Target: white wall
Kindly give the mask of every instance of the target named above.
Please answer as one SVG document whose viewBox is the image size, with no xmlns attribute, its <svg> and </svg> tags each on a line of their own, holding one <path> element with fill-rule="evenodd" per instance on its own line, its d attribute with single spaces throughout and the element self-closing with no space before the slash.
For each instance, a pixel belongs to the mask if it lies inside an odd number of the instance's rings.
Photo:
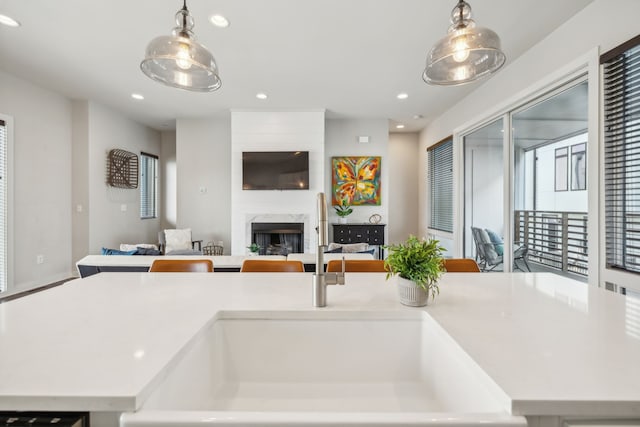
<svg viewBox="0 0 640 427">
<path fill-rule="evenodd" d="M 580 135 L 568 139 L 559 143 L 551 144 L 536 150 L 538 159 L 536 163 L 537 171 L 537 186 L 536 190 L 537 196 L 537 210 L 576 212 L 587 212 L 588 208 L 587 190 L 571 190 L 571 154 L 569 149 L 567 159 L 567 166 L 568 178 L 567 191 L 555 191 L 555 152 L 556 148 L 569 147 L 574 144 L 583 143 L 587 141 L 587 135 Z M 597 185 L 597 183 L 587 182 L 587 185 Z"/>
<path fill-rule="evenodd" d="M 75 269 L 75 261 L 81 259 L 89 253 L 89 237 L 90 232 L 89 213 L 90 199 L 89 178 L 90 174 L 89 151 L 89 102 L 77 100 L 72 102 L 72 204 L 71 208 L 72 224 L 72 269 Z"/>
<path fill-rule="evenodd" d="M 409 235 L 418 235 L 419 212 L 418 207 L 418 178 L 420 174 L 419 135 L 415 133 L 389 133 L 388 160 L 389 177 L 387 181 L 389 189 L 388 194 L 389 199 L 388 210 L 388 244 L 395 244 L 405 241 Z M 423 164 L 423 170 L 427 164 Z"/>
<path fill-rule="evenodd" d="M 177 173 L 176 150 L 176 131 L 163 131 L 161 134 L 161 144 L 159 164 L 160 208 L 161 215 L 160 220 L 160 225 L 161 229 L 174 229 L 177 225 Z"/>
<path fill-rule="evenodd" d="M 13 216 L 13 233 L 14 239 L 12 251 L 13 263 L 9 268 L 14 282 L 8 286 L 9 293 L 56 281 L 71 276 L 71 164 L 72 106 L 69 100 L 55 93 L 8 74 L 0 72 L 0 112 L 14 118 L 14 148 L 13 181 L 14 206 L 10 206 Z M 44 264 L 36 264 L 37 255 L 44 255 Z"/>
<path fill-rule="evenodd" d="M 232 240 L 231 253 L 235 255 L 244 255 L 251 238 L 247 230 L 247 222 L 253 217 L 267 214 L 305 218 L 305 239 L 304 244 L 305 252 L 315 252 L 317 237 L 314 229 L 317 222 L 316 205 L 317 193 L 324 191 L 325 173 L 323 162 L 325 158 L 325 126 L 324 111 L 270 112 L 233 111 L 231 123 L 231 184 Z M 242 151 L 309 151 L 309 190 L 242 190 Z M 273 220 L 267 222 L 290 222 Z"/>
<path fill-rule="evenodd" d="M 110 150 L 115 148 L 127 150 L 139 155 L 141 151 L 160 156 L 160 133 L 129 119 L 117 112 L 94 102 L 89 102 L 89 193 L 90 197 L 89 210 L 89 253 L 99 254 L 102 247 L 118 249 L 121 243 L 156 243 L 158 239 L 157 234 L 160 228 L 160 218 L 140 220 L 140 189 L 124 189 L 111 187 L 106 184 L 106 172 L 107 156 Z"/>
<path fill-rule="evenodd" d="M 226 255 L 230 253 L 231 233 L 231 148 L 230 124 L 228 120 L 210 119 L 179 119 L 176 124 L 177 197 L 177 228 L 192 228 L 192 239 L 203 240 L 203 243 L 223 241 Z"/>
</svg>

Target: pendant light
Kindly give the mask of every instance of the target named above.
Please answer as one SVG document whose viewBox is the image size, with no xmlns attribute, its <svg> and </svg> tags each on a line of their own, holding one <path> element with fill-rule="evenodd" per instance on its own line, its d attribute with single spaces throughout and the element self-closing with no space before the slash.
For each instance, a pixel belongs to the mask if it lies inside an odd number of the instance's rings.
<svg viewBox="0 0 640 427">
<path fill-rule="evenodd" d="M 218 69 L 213 55 L 201 44 L 196 41 L 193 33 L 194 21 L 188 10 L 184 0 L 182 8 L 175 15 L 177 25 L 173 30 L 171 36 L 160 36 L 153 39 L 146 48 L 145 58 L 140 65 L 141 70 L 149 77 L 154 80 L 169 86 L 199 92 L 209 92 L 217 89 L 222 85 L 218 73 Z"/>
<path fill-rule="evenodd" d="M 505 63 L 505 56 L 500 47 L 500 40 L 497 34 L 488 28 L 478 27 L 471 17 L 471 8 L 465 0 L 459 0 L 451 13 L 451 23 L 447 35 L 436 43 L 428 54 L 426 68 L 423 74 L 424 82 L 435 85 L 459 85 L 474 81 L 498 70 Z"/>
</svg>

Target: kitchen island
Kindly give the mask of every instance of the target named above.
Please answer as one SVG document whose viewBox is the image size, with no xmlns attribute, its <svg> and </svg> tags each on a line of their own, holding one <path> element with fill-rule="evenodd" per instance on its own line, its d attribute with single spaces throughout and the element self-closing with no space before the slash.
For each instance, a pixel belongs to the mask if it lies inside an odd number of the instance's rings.
<svg viewBox="0 0 640 427">
<path fill-rule="evenodd" d="M 529 425 L 542 426 L 585 420 L 640 420 L 640 319 L 637 301 L 549 273 L 478 274 L 448 273 L 441 280 L 441 295 L 426 308 L 408 308 L 398 303 L 395 287 L 380 273 L 346 273 L 346 286 L 329 286 L 327 308 L 311 307 L 311 273 L 234 273 L 101 273 L 0 305 L 0 410 L 91 411 L 93 426 L 116 426 L 120 412 L 137 412 L 166 376 L 193 340 L 221 312 L 333 313 L 340 316 L 421 313 L 436 322 L 508 397 L 505 410 L 514 416 L 526 416 Z"/>
</svg>

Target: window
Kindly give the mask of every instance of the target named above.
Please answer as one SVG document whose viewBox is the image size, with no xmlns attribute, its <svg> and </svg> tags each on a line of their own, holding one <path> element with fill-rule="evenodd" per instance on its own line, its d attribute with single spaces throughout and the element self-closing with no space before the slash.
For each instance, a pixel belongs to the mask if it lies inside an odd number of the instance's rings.
<svg viewBox="0 0 640 427">
<path fill-rule="evenodd" d="M 157 218 L 157 192 L 158 184 L 157 169 L 158 157 L 154 155 L 142 152 L 140 156 L 140 198 L 140 218 L 144 219 Z"/>
<path fill-rule="evenodd" d="M 568 187 L 568 171 L 567 167 L 568 159 L 568 150 L 567 146 L 562 148 L 557 148 L 555 151 L 555 192 L 563 191 L 567 191 Z"/>
<path fill-rule="evenodd" d="M 571 145 L 571 191 L 580 190 L 586 190 L 586 143 Z"/>
<path fill-rule="evenodd" d="M 6 290 L 7 286 L 7 211 L 7 206 L 8 202 L 7 193 L 7 144 L 7 132 L 4 120 L 0 120 L 0 292 Z"/>
<path fill-rule="evenodd" d="M 452 137 L 450 137 L 434 145 L 428 149 L 428 158 L 430 198 L 430 222 L 429 227 L 432 229 L 449 232 L 453 232 L 453 144 Z"/>
<path fill-rule="evenodd" d="M 607 267 L 621 269 L 630 272 L 640 273 L 640 49 L 640 35 L 601 56 L 600 61 L 603 67 L 604 85 L 604 123 L 605 177 L 606 262 Z"/>
</svg>

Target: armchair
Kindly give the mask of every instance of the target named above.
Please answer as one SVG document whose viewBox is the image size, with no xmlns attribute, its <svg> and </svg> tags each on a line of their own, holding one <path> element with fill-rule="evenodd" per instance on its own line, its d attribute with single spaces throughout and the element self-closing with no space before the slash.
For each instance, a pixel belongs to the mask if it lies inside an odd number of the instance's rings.
<svg viewBox="0 0 640 427">
<path fill-rule="evenodd" d="M 202 255 L 202 250 L 201 246 L 202 240 L 192 240 L 191 229 L 167 229 L 161 231 L 158 233 L 159 247 L 161 252 L 165 255 Z M 196 244 L 198 248 L 196 251 Z"/>
</svg>

